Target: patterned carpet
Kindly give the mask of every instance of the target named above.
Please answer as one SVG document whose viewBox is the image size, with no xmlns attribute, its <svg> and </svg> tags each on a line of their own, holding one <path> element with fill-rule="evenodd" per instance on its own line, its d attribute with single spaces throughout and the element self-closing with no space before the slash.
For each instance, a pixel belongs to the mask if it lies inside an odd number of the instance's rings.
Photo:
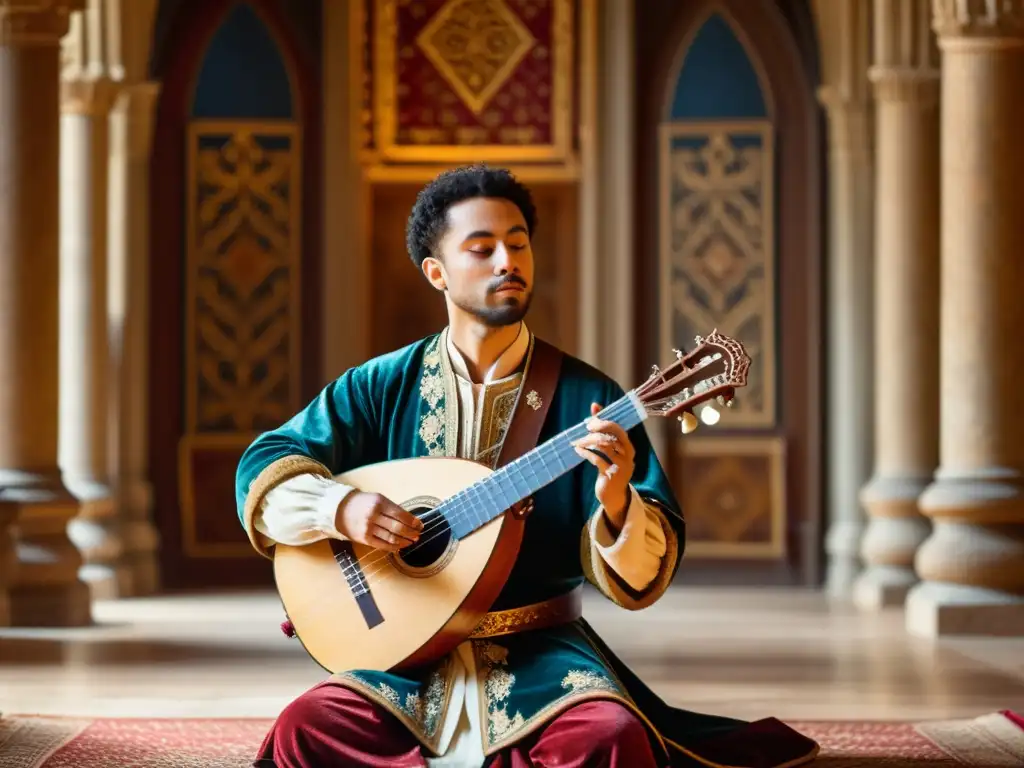
<svg viewBox="0 0 1024 768">
<path fill-rule="evenodd" d="M 0 765 L 4 768 L 109 768 L 116 765 L 137 768 L 247 768 L 271 721 L 267 720 L 108 719 L 88 720 L 41 717 L 9 716 L 0 719 Z M 821 743 L 822 753 L 812 765 L 818 768 L 999 768 L 1024 766 L 1024 721 L 1010 713 L 997 713 L 976 719 L 924 724 L 848 722 L 791 724 Z"/>
</svg>

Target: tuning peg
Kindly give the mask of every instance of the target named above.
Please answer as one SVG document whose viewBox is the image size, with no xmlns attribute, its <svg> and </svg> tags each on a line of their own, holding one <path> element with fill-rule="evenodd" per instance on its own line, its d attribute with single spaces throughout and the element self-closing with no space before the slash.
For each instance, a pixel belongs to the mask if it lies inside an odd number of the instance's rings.
<svg viewBox="0 0 1024 768">
<path fill-rule="evenodd" d="M 720 414 L 716 409 L 709 405 L 706 405 L 701 411 L 701 416 L 700 418 L 703 423 L 710 426 L 717 424 L 720 419 Z"/>
<path fill-rule="evenodd" d="M 698 427 L 698 420 L 691 412 L 684 412 L 684 414 L 678 418 L 681 424 L 681 430 L 684 435 L 692 432 Z"/>
<path fill-rule="evenodd" d="M 727 406 L 727 402 L 723 395 L 719 395 L 716 399 L 717 403 L 722 406 Z"/>
<path fill-rule="evenodd" d="M 725 402 L 725 406 L 728 408 L 732 408 L 734 404 L 734 398 L 731 398 Z"/>
</svg>

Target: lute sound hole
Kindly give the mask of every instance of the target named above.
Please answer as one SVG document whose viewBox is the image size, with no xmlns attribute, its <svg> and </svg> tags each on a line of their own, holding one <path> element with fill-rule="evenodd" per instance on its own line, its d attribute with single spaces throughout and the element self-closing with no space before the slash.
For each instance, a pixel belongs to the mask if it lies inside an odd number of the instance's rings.
<svg viewBox="0 0 1024 768">
<path fill-rule="evenodd" d="M 401 506 L 424 522 L 424 526 L 419 541 L 391 556 L 393 563 L 397 569 L 411 576 L 424 577 L 432 575 L 443 569 L 451 560 L 457 547 L 457 541 L 453 536 L 447 520 L 434 508 L 440 501 L 432 499 L 415 499 Z"/>
</svg>

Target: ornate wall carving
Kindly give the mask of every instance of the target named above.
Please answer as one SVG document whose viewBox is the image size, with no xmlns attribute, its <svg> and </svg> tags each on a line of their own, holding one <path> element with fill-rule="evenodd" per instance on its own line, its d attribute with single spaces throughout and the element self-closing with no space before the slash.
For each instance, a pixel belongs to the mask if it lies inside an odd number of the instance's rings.
<svg viewBox="0 0 1024 768">
<path fill-rule="evenodd" d="M 747 389 L 739 393 L 727 420 L 729 428 L 773 426 L 776 420 L 775 375 L 776 348 L 775 333 L 775 260 L 773 131 L 768 120 L 734 122 L 710 121 L 663 124 L 661 131 L 661 221 L 663 305 L 661 338 L 685 346 L 714 329 L 741 340 L 753 360 Z"/>
<path fill-rule="evenodd" d="M 181 447 L 182 518 L 184 547 L 190 556 L 249 556 L 247 542 L 227 544 L 204 538 L 195 521 L 222 518 L 224 509 L 203 511 L 200 507 L 233 504 L 233 488 L 224 487 L 235 474 L 220 467 L 226 461 L 235 461 L 257 432 L 277 427 L 300 408 L 300 226 L 301 150 L 297 126 L 243 121 L 224 122 L 194 121 L 189 130 L 186 286 L 186 428 Z"/>
<path fill-rule="evenodd" d="M 686 441 L 679 459 L 680 468 L 686 480 L 681 489 L 681 502 L 687 518 L 687 554 L 699 557 L 778 558 L 785 555 L 786 500 L 784 442 L 778 437 L 705 437 L 700 440 Z"/>
</svg>

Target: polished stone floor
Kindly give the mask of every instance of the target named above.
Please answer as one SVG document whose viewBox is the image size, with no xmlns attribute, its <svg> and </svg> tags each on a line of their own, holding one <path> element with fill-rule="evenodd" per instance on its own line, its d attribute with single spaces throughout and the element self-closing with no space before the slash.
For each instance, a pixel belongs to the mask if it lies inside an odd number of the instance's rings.
<svg viewBox="0 0 1024 768">
<path fill-rule="evenodd" d="M 925 640 L 906 636 L 899 611 L 867 616 L 812 591 L 685 588 L 672 591 L 656 606 L 640 613 L 624 612 L 594 593 L 588 593 L 586 615 L 614 649 L 663 697 L 680 706 L 751 719 L 769 715 L 795 720 L 873 719 L 894 720 L 970 717 L 1006 707 L 1024 711 L 1024 640 L 990 639 Z M 97 603 L 94 627 L 71 630 L 0 629 L 0 712 L 108 716 L 274 716 L 286 703 L 325 675 L 297 644 L 280 633 L 281 608 L 273 593 L 152 598 Z"/>
</svg>

